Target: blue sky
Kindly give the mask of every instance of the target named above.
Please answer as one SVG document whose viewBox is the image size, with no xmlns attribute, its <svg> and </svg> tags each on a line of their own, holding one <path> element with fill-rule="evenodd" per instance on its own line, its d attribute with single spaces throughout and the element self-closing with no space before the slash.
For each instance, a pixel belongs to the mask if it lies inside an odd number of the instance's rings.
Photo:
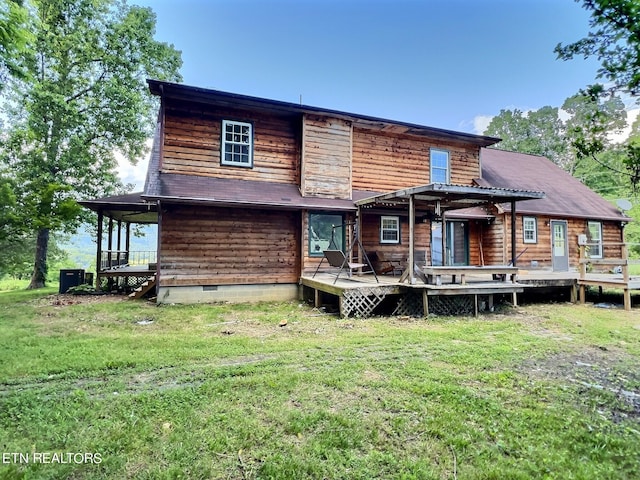
<svg viewBox="0 0 640 480">
<path fill-rule="evenodd" d="M 489 118 L 506 108 L 537 109 L 546 105 L 558 106 L 581 88 L 596 81 L 597 61 L 578 59 L 566 62 L 556 59 L 553 49 L 558 42 L 568 43 L 582 38 L 588 31 L 589 14 L 572 0 L 274 0 L 129 0 L 135 4 L 151 7 L 157 14 L 156 39 L 171 43 L 182 52 L 184 82 L 190 85 L 298 103 L 301 95 L 303 104 L 479 134 Z"/>
</svg>

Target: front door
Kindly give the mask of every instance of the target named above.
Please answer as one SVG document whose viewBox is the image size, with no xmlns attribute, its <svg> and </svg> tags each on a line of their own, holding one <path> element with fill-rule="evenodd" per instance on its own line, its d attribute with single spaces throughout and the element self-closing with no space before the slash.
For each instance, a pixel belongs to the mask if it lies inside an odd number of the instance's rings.
<svg viewBox="0 0 640 480">
<path fill-rule="evenodd" d="M 552 237 L 552 265 L 553 271 L 569 271 L 569 258 L 567 236 L 567 225 L 566 221 L 550 221 Z"/>
</svg>

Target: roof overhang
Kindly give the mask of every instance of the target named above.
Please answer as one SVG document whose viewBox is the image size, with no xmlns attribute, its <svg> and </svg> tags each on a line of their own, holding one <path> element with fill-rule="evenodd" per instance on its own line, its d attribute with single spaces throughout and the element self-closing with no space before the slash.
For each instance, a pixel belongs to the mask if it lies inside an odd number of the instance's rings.
<svg viewBox="0 0 640 480">
<path fill-rule="evenodd" d="M 373 196 L 354 202 L 358 206 L 364 208 L 371 208 L 375 206 L 390 206 L 408 203 L 411 196 L 417 203 L 437 205 L 437 209 L 441 211 L 461 209 L 486 204 L 514 202 L 525 200 L 540 199 L 545 197 L 544 192 L 462 185 L 442 184 L 436 183 L 403 189 Z"/>
<path fill-rule="evenodd" d="M 240 109 L 245 109 L 287 116 L 309 114 L 333 117 L 349 121 L 356 127 L 390 133 L 433 137 L 449 141 L 457 141 L 481 147 L 486 147 L 498 143 L 501 138 L 473 134 L 461 132 L 375 117 L 293 103 L 285 102 L 191 86 L 170 82 L 148 79 L 147 82 L 151 93 L 166 99 Z"/>
<path fill-rule="evenodd" d="M 115 196 L 105 197 L 98 199 L 86 200 L 78 201 L 79 204 L 96 212 L 100 212 L 108 218 L 123 222 L 143 224 L 154 224 L 158 222 L 157 204 L 142 199 L 140 192 L 136 193 Z"/>
</svg>

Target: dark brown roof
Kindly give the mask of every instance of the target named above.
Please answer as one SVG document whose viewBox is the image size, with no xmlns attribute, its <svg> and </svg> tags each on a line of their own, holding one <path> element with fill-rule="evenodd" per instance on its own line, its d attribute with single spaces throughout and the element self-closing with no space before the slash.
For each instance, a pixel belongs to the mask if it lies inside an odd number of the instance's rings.
<svg viewBox="0 0 640 480">
<path fill-rule="evenodd" d="M 563 170 L 545 157 L 487 148 L 482 148 L 481 153 L 482 177 L 478 184 L 484 186 L 544 191 L 546 198 L 517 202 L 517 213 L 524 213 L 546 215 L 557 217 L 573 217 L 591 219 L 629 221 L 630 219 L 624 215 L 614 206 L 584 185 L 580 181 Z M 505 210 L 510 211 L 510 205 L 504 205 Z"/>
<path fill-rule="evenodd" d="M 132 223 L 157 223 L 157 206 L 155 202 L 149 202 L 143 199 L 141 191 L 122 195 L 116 195 L 95 199 L 79 201 L 79 204 L 92 210 L 98 212 L 102 212 L 106 217 Z"/>
<path fill-rule="evenodd" d="M 204 104 L 249 109 L 255 111 L 263 111 L 288 115 L 300 115 L 305 113 L 335 117 L 351 121 L 356 126 L 363 128 L 378 129 L 400 134 L 408 134 L 440 138 L 447 141 L 460 141 L 482 147 L 492 145 L 500 141 L 500 138 L 472 134 L 375 117 L 316 107 L 255 97 L 208 89 L 169 82 L 148 79 L 147 81 L 151 93 L 166 98 Z"/>
<path fill-rule="evenodd" d="M 221 205 L 226 206 L 249 206 L 257 208 L 305 209 L 356 211 L 354 201 L 374 194 L 374 192 L 353 191 L 353 199 L 337 199 L 313 197 L 303 197 L 297 185 L 290 184 L 209 177 L 192 175 L 165 173 L 159 173 L 156 189 L 145 192 L 144 197 L 150 200 L 158 199 L 164 202 L 177 203 Z"/>
</svg>

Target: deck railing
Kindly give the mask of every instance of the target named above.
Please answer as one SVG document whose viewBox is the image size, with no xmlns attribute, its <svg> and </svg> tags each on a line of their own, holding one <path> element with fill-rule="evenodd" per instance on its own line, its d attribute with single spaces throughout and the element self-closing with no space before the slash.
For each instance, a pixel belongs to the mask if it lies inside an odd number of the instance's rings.
<svg viewBox="0 0 640 480">
<path fill-rule="evenodd" d="M 100 267 L 101 271 L 124 266 L 139 266 L 153 264 L 157 263 L 157 251 L 128 251 L 106 250 L 101 252 L 101 256 Z"/>
</svg>

